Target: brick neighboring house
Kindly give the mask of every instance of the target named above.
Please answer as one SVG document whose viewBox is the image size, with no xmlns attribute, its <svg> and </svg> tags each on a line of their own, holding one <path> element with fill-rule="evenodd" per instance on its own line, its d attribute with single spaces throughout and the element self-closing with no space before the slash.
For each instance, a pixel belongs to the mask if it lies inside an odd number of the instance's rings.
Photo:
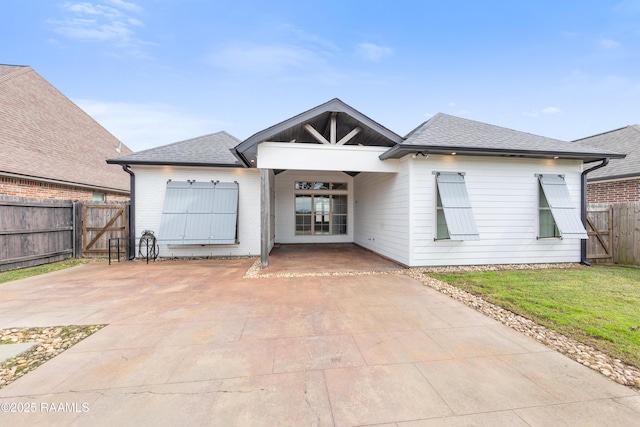
<svg viewBox="0 0 640 427">
<path fill-rule="evenodd" d="M 607 203 L 640 201 L 640 125 L 636 124 L 573 141 L 582 144 L 626 154 L 626 159 L 611 159 L 609 164 L 605 167 L 594 171 L 588 174 L 587 199 L 588 203 Z"/>
<path fill-rule="evenodd" d="M 0 195 L 45 199 L 86 200 L 106 200 L 110 201 L 129 200 L 129 176 L 117 165 L 108 165 L 104 160 L 119 155 L 131 154 L 131 150 L 122 143 L 81 109 L 28 66 L 0 65 L 0 179 Z"/>
</svg>

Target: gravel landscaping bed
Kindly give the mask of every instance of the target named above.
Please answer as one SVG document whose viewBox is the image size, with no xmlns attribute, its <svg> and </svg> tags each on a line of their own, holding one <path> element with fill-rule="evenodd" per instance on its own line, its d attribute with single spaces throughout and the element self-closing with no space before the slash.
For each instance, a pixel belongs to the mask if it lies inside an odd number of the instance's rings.
<svg viewBox="0 0 640 427">
<path fill-rule="evenodd" d="M 35 343 L 32 348 L 18 355 L 0 363 L 0 388 L 4 387 L 33 370 L 50 359 L 61 353 L 100 329 L 106 325 L 84 325 L 82 326 L 61 326 L 38 328 L 13 328 L 0 330 L 0 344 L 27 343 Z"/>
<path fill-rule="evenodd" d="M 584 267 L 577 264 L 545 264 L 541 265 L 517 265 L 428 268 L 415 268 L 407 270 L 406 274 L 418 280 L 425 285 L 437 290 L 518 331 L 586 366 L 599 372 L 615 382 L 629 387 L 640 392 L 640 370 L 636 367 L 628 365 L 590 346 L 540 325 L 530 320 L 488 302 L 481 298 L 443 282 L 429 276 L 429 272 L 476 271 L 519 269 L 571 268 Z"/>
</svg>

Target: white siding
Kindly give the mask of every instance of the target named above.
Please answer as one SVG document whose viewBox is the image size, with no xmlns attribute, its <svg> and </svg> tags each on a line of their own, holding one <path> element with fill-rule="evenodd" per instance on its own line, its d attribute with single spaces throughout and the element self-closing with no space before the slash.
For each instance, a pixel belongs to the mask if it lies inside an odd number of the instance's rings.
<svg viewBox="0 0 640 427">
<path fill-rule="evenodd" d="M 409 265 L 410 257 L 410 207 L 411 203 L 409 190 L 410 186 L 409 181 L 411 165 L 410 157 L 406 157 L 399 163 L 399 173 L 361 173 L 354 178 L 355 204 L 354 228 L 355 228 L 354 242 L 361 246 L 371 250 L 405 265 Z"/>
<path fill-rule="evenodd" d="M 221 256 L 260 255 L 260 171 L 256 169 L 228 168 L 208 168 L 157 166 L 132 166 L 132 170 L 135 174 L 135 218 L 136 246 L 143 230 L 152 230 L 160 240 L 160 257 Z M 202 246 L 195 245 L 191 246 L 169 246 L 161 243 L 162 236 L 158 235 L 162 213 L 166 184 L 169 179 L 176 181 L 184 181 L 188 180 L 205 181 L 217 180 L 223 182 L 230 182 L 237 181 L 239 185 L 239 201 L 238 220 L 239 244 Z"/>
<path fill-rule="evenodd" d="M 580 185 L 581 163 L 577 161 L 451 156 L 431 156 L 427 159 L 411 159 L 413 164 L 411 184 L 412 218 L 411 236 L 412 242 L 410 266 L 460 265 L 528 263 L 578 262 L 580 258 L 580 239 L 537 239 L 538 227 L 538 179 L 536 173 L 564 174 L 570 194 L 579 215 L 580 209 Z M 432 171 L 465 172 L 465 181 L 480 237 L 480 241 L 435 241 L 435 177 Z"/>
<path fill-rule="evenodd" d="M 276 175 L 275 180 L 275 242 L 280 243 L 344 243 L 353 242 L 353 229 L 354 225 L 353 214 L 353 177 L 342 172 L 306 171 L 289 170 Z M 343 182 L 348 183 L 348 190 L 347 235 L 329 235 L 303 236 L 295 235 L 294 181 Z"/>
</svg>

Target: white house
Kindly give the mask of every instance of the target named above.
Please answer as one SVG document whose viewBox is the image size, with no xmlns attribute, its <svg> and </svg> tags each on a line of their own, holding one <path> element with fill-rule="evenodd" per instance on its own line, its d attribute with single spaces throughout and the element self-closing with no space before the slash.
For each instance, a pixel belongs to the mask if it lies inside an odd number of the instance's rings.
<svg viewBox="0 0 640 427">
<path fill-rule="evenodd" d="M 144 230 L 153 230 L 159 240 L 161 256 L 205 256 L 260 255 L 263 267 L 268 265 L 268 255 L 274 244 L 352 242 L 406 266 L 579 262 L 587 258 L 580 242 L 588 237 L 581 216 L 588 162 L 599 166 L 610 158 L 624 158 L 621 154 L 511 130 L 439 113 L 402 138 L 336 98 L 240 141 L 225 132 L 221 132 L 112 159 L 108 163 L 120 164 L 131 176 L 131 190 L 134 210 L 131 238 L 136 241 Z"/>
</svg>

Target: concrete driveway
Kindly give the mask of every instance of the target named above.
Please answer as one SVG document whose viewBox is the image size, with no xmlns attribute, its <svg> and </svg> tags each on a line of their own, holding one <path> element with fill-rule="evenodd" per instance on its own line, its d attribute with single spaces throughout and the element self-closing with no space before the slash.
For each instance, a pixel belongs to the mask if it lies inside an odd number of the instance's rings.
<svg viewBox="0 0 640 427">
<path fill-rule="evenodd" d="M 0 327 L 11 327 L 108 323 L 105 328 L 0 391 L 0 406 L 36 402 L 36 413 L 0 412 L 0 425 L 101 425 L 338 426 L 384 425 L 409 426 L 636 426 L 640 424 L 640 395 L 633 392 L 402 274 L 359 275 L 340 277 L 294 277 L 243 279 L 253 259 L 168 261 L 152 263 L 134 262 L 110 265 L 97 262 L 0 286 Z M 41 404 L 74 403 L 76 411 L 44 413 Z"/>
</svg>

